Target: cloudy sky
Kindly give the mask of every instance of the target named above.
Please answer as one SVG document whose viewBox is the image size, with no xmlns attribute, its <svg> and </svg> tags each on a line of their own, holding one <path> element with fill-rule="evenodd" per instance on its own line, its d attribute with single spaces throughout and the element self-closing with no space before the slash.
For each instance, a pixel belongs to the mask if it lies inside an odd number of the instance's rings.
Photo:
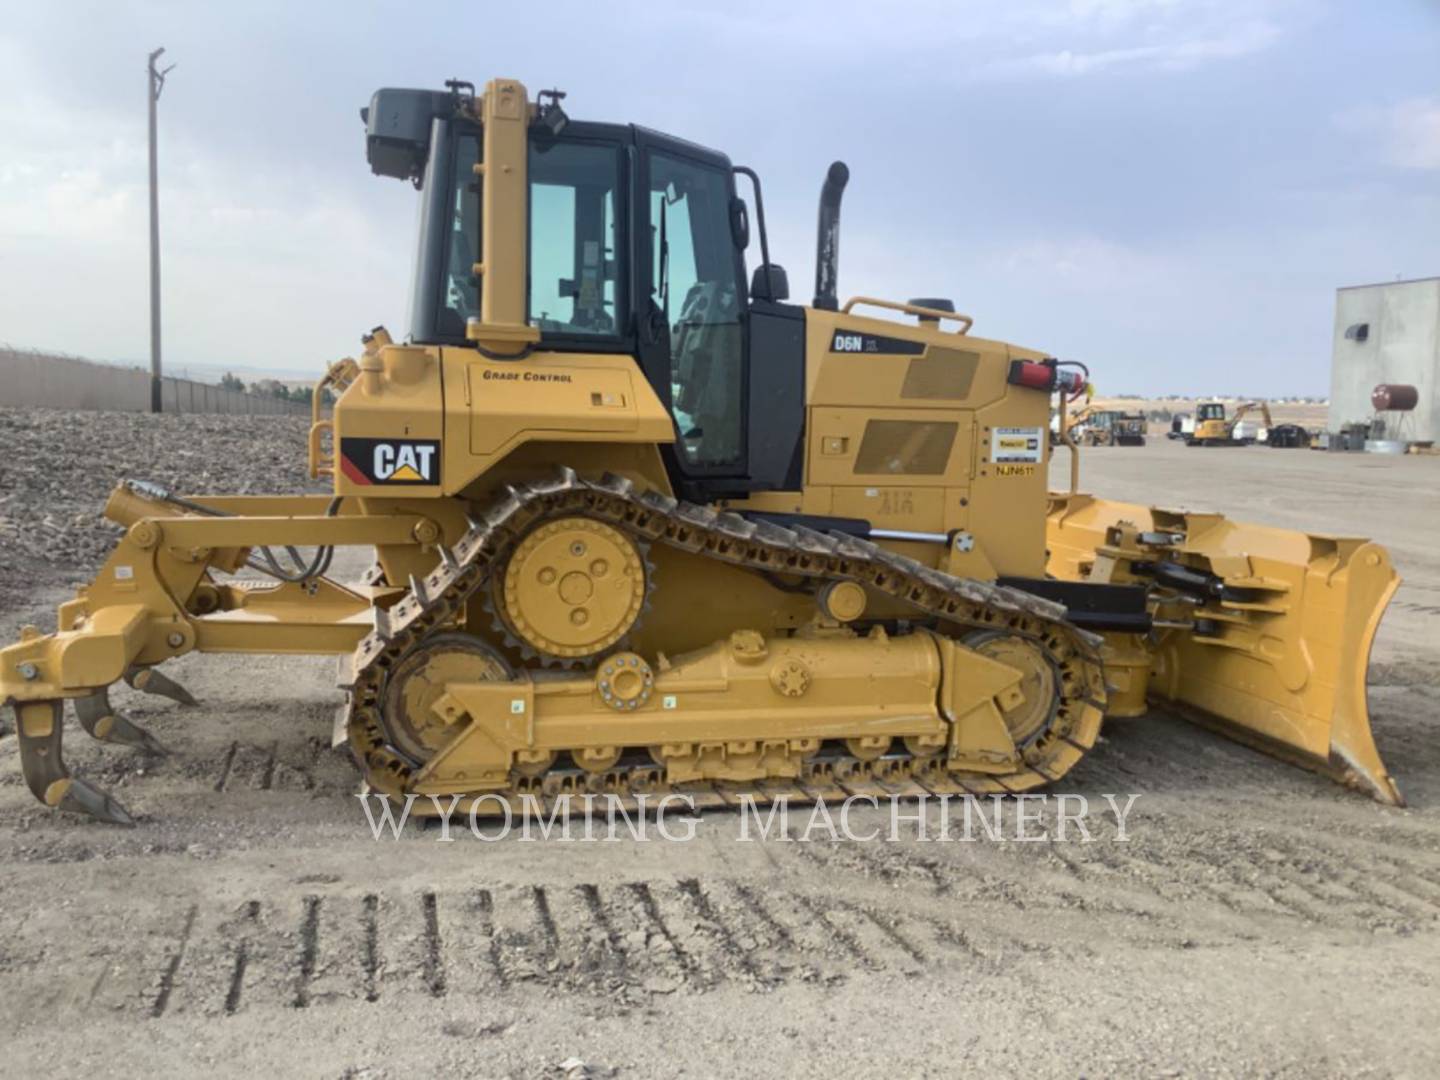
<svg viewBox="0 0 1440 1080">
<path fill-rule="evenodd" d="M 467 3 L 5 3 L 0 47 L 0 340 L 114 360 L 147 358 L 145 57 L 158 44 L 176 64 L 160 106 L 166 362 L 312 371 L 355 348 L 360 332 L 377 323 L 404 327 L 417 194 L 406 185 L 369 176 L 358 110 L 379 85 L 439 87 L 446 78 L 518 77 L 532 88 L 563 87 L 572 117 L 641 123 L 723 149 L 763 175 L 773 251 L 802 298 L 811 293 L 815 202 L 826 165 L 838 156 L 851 166 L 841 249 L 840 294 L 946 295 L 978 320 L 975 331 L 1090 363 L 1101 391 L 1325 393 L 1336 286 L 1440 274 L 1440 0 L 1115 0 L 851 3 L 846 0 L 501 4 Z"/>
</svg>

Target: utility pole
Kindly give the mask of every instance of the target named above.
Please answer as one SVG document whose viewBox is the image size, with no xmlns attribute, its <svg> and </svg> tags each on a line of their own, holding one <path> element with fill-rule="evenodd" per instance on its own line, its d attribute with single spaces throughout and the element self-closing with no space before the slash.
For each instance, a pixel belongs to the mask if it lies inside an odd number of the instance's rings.
<svg viewBox="0 0 1440 1080">
<path fill-rule="evenodd" d="M 149 156 L 150 296 L 151 358 L 151 411 L 156 414 L 162 411 L 160 295 L 160 271 L 158 197 L 157 105 L 163 87 L 166 74 L 173 68 L 173 64 L 161 71 L 156 69 L 156 61 L 165 51 L 162 46 L 149 54 L 147 79 Z"/>
</svg>

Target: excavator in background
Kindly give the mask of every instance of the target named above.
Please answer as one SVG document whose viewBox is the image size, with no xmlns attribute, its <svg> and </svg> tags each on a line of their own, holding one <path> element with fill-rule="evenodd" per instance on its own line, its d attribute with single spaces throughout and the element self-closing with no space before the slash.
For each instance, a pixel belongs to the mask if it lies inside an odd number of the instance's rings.
<svg viewBox="0 0 1440 1080">
<path fill-rule="evenodd" d="M 1187 446 L 1229 446 L 1248 445 L 1255 442 L 1256 438 L 1243 438 L 1238 436 L 1239 424 L 1248 413 L 1259 411 L 1263 419 L 1267 433 L 1275 427 L 1266 401 L 1248 401 L 1239 404 L 1232 416 L 1227 417 L 1225 403 L 1218 401 L 1198 403 L 1195 415 L 1194 429 L 1187 439 Z"/>
<path fill-rule="evenodd" d="M 66 702 L 89 736 L 150 754 L 163 748 L 109 699 L 114 682 L 189 702 L 161 665 L 191 652 L 339 656 L 337 742 L 348 746 L 369 791 L 427 812 L 495 814 L 601 793 L 632 807 L 671 791 L 704 808 L 738 801 L 1021 792 L 1056 783 L 1093 748 L 1105 719 L 1142 716 L 1152 701 L 1396 805 L 1402 800 L 1372 741 L 1365 696 L 1369 648 L 1398 578 L 1383 547 L 1368 541 L 1236 523 L 1218 514 L 1111 502 L 1079 491 L 1079 457 L 1066 409 L 1087 390 L 1087 370 L 1043 351 L 980 337 L 949 300 L 838 299 L 837 283 L 843 163 L 831 164 L 820 195 L 814 300 L 798 305 L 769 249 L 759 175 L 716 151 L 638 126 L 571 120 L 561 94 L 498 78 L 482 90 L 457 80 L 440 90 L 380 89 L 363 113 L 371 171 L 418 187 L 421 206 L 408 337 L 373 330 L 360 357 L 333 364 L 320 385 L 339 393 L 331 418 L 316 414 L 309 445 L 311 474 L 331 481 L 329 494 L 243 496 L 172 491 L 137 479 L 120 484 L 105 508 L 124 533 L 91 584 L 60 607 L 54 633 L 28 627 L 0 655 L 0 699 L 15 711 L 23 779 L 43 804 L 125 825 L 134 815 L 63 761 Z M 1046 423 L 1053 398 L 1070 458 L 1069 490 L 1048 492 Z M 348 584 L 329 576 L 335 548 L 372 550 L 374 569 Z M 759 263 L 747 278 L 746 255 L 758 235 Z M 133 785 L 144 812 L 164 812 Z"/>
</svg>

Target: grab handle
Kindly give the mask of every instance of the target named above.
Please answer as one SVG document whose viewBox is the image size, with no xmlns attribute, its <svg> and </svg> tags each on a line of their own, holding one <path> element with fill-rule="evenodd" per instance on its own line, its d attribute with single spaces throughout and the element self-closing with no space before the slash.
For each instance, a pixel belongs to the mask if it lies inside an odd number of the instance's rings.
<svg viewBox="0 0 1440 1080">
<path fill-rule="evenodd" d="M 893 310 L 934 320 L 949 320 L 963 322 L 964 326 L 955 332 L 960 335 L 967 335 L 973 324 L 973 318 L 965 314 L 920 306 L 913 304 L 861 296 L 849 299 L 842 308 L 842 312 L 848 314 L 854 306 L 861 304 Z"/>
</svg>

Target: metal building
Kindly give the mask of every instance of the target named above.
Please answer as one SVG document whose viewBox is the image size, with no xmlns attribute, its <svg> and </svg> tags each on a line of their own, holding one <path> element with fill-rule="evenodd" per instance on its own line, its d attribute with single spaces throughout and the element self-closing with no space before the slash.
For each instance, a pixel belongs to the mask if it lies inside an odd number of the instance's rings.
<svg viewBox="0 0 1440 1080">
<path fill-rule="evenodd" d="M 1339 288 L 1336 300 L 1328 431 L 1339 431 L 1345 424 L 1366 422 L 1376 416 L 1370 397 L 1377 384 L 1407 384 L 1418 389 L 1418 405 L 1403 421 L 1391 414 L 1386 436 L 1418 441 L 1440 439 L 1440 276 L 1421 279 Z M 1395 431 L 1396 421 L 1404 426 Z"/>
</svg>

